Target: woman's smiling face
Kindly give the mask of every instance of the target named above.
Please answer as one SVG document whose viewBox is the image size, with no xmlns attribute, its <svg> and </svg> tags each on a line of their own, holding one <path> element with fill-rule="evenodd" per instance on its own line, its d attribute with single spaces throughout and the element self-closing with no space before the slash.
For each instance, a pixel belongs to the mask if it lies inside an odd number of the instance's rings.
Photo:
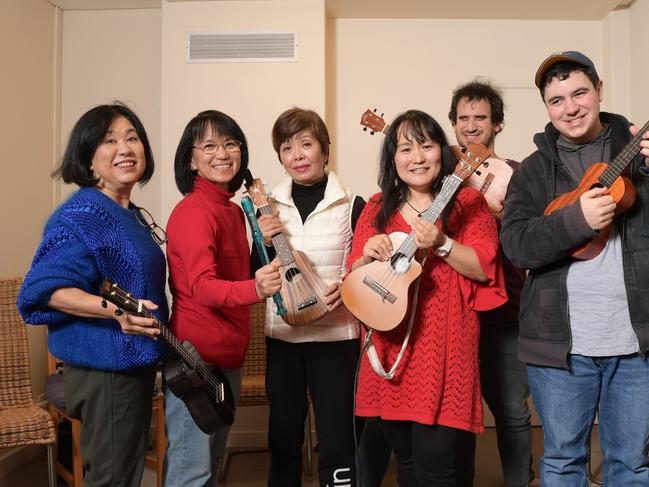
<svg viewBox="0 0 649 487">
<path fill-rule="evenodd" d="M 222 135 L 214 130 L 210 123 L 208 124 L 201 140 L 196 140 L 192 152 L 192 156 L 190 164 L 191 169 L 196 171 L 202 177 L 216 184 L 226 191 L 229 191 L 229 184 L 238 172 L 241 166 L 241 158 L 240 141 L 236 141 L 231 137 Z M 206 154 L 205 150 L 212 151 L 216 145 L 216 151 L 212 154 Z"/>
</svg>

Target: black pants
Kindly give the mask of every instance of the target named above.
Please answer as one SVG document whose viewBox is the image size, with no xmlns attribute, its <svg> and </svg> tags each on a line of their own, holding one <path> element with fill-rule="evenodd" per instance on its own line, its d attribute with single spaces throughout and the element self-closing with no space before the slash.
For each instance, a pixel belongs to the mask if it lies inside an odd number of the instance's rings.
<svg viewBox="0 0 649 487">
<path fill-rule="evenodd" d="M 398 482 L 400 487 L 472 487 L 474 475 L 475 434 L 454 428 L 436 425 L 431 426 L 408 421 L 398 421 L 378 420 L 377 425 L 392 446 L 397 460 L 398 470 Z"/>
<path fill-rule="evenodd" d="M 123 372 L 102 371 L 77 367 L 64 364 L 64 386 L 67 412 L 72 416 L 81 420 L 81 432 L 80 445 L 85 473 L 84 480 L 84 487 L 139 487 L 143 473 L 150 422 L 155 370 L 154 366 Z"/>
<path fill-rule="evenodd" d="M 297 487 L 301 486 L 302 460 L 302 446 L 304 439 L 304 425 L 307 412 L 307 386 L 311 394 L 315 416 L 319 457 L 318 468 L 320 487 L 346 487 L 355 485 L 355 471 L 353 429 L 353 384 L 355 368 L 359 353 L 359 339 L 334 342 L 319 342 L 291 343 L 267 337 L 267 362 L 266 383 L 270 408 L 269 443 L 271 454 L 271 464 L 268 482 L 268 487 Z"/>
</svg>

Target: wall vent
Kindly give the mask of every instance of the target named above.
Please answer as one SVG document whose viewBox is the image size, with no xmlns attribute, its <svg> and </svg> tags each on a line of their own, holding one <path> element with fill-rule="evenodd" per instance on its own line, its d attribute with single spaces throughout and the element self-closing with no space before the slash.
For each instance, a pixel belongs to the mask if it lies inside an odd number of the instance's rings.
<svg viewBox="0 0 649 487">
<path fill-rule="evenodd" d="M 253 62 L 292 62 L 297 61 L 297 33 L 225 33 L 203 32 L 191 32 L 187 34 L 186 53 L 186 63 Z"/>
</svg>

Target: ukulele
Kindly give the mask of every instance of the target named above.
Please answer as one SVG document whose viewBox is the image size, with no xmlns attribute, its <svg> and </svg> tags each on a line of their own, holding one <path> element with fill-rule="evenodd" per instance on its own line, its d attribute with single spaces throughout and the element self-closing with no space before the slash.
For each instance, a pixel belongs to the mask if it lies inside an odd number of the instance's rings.
<svg viewBox="0 0 649 487">
<path fill-rule="evenodd" d="M 351 272 L 343 282 L 341 292 L 343 301 L 350 312 L 369 327 L 379 331 L 387 331 L 393 329 L 402 322 L 408 308 L 409 285 L 421 274 L 422 265 L 413 258 L 417 250 L 413 230 L 393 252 L 390 261 L 374 261 Z M 421 217 L 433 223 L 439 218 L 444 209 L 463 181 L 471 175 L 484 161 L 490 154 L 487 148 L 480 144 L 471 143 L 464 153 L 460 153 L 461 158 L 455 168 L 454 173 L 446 178 L 439 193 Z M 390 235 L 391 240 L 396 243 L 400 231 Z"/>
<path fill-rule="evenodd" d="M 319 318 L 330 310 L 325 303 L 325 291 L 327 286 L 311 269 L 308 259 L 302 252 L 292 249 L 285 236 L 281 233 L 272 237 L 272 243 L 280 263 L 281 288 L 279 292 L 287 312 L 281 318 L 289 325 L 304 325 Z M 248 194 L 262 215 L 267 214 L 272 215 L 272 209 L 269 203 L 263 184 L 260 179 L 254 179 L 251 184 L 246 186 Z"/>
<path fill-rule="evenodd" d="M 484 196 L 492 213 L 497 214 L 502 212 L 508 185 L 512 175 L 513 170 L 506 161 L 494 157 L 490 157 L 483 162 L 482 167 L 478 168 L 465 182 L 466 185 L 474 188 L 480 191 Z M 383 117 L 383 114 L 379 115 L 374 111 L 368 109 L 362 115 L 360 124 L 363 126 L 363 131 L 369 131 L 373 135 L 376 133 L 386 134 L 390 126 Z"/>
<path fill-rule="evenodd" d="M 166 384 L 172 392 L 184 402 L 196 424 L 204 433 L 211 434 L 220 426 L 233 424 L 234 418 L 234 403 L 232 391 L 228 379 L 219 368 L 212 364 L 206 364 L 197 353 L 193 353 L 184 346 L 165 324 L 159 321 L 144 305 L 109 279 L 105 279 L 100 293 L 103 298 L 128 312 L 144 317 L 153 319 L 155 325 L 160 331 L 160 338 L 178 357 L 165 361 L 163 372 Z"/>
<path fill-rule="evenodd" d="M 254 209 L 253 203 L 249 196 L 244 196 L 241 201 L 241 205 L 250 227 L 252 238 L 263 265 L 271 263 L 263 240 L 263 236 L 258 224 L 257 218 Z M 283 317 L 287 312 L 283 304 L 281 295 L 278 290 L 272 297 L 276 305 L 276 314 Z M 244 175 L 245 187 L 247 188 L 251 186 L 254 180 L 249 169 L 247 169 Z"/>
<path fill-rule="evenodd" d="M 593 188 L 598 187 L 608 188 L 608 193 L 616 203 L 615 216 L 626 212 L 634 203 L 637 195 L 637 191 L 630 179 L 621 175 L 639 151 L 643 135 L 649 128 L 649 120 L 640 130 L 625 146 L 610 164 L 599 162 L 592 165 L 587 169 L 577 188 L 554 199 L 545 209 L 544 215 L 549 215 L 559 209 L 577 202 L 582 194 Z M 596 237 L 573 249 L 571 255 L 577 259 L 588 260 L 597 256 L 605 247 L 611 232 L 611 224 L 605 228 L 601 229 Z"/>
</svg>

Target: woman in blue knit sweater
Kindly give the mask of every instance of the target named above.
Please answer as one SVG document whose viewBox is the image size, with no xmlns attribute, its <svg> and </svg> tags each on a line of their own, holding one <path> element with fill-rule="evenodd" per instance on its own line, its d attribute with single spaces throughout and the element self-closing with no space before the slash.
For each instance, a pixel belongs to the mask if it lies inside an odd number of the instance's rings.
<svg viewBox="0 0 649 487">
<path fill-rule="evenodd" d="M 136 183 L 144 184 L 152 177 L 154 166 L 152 153 L 145 130 L 137 116 L 123 104 L 97 106 L 84 114 L 74 125 L 61 165 L 55 174 L 68 183 L 77 183 L 81 188 L 51 216 L 45 227 L 43 239 L 37 251 L 18 298 L 18 308 L 27 324 L 47 324 L 49 351 L 64 362 L 64 384 L 67 412 L 81 420 L 81 449 L 85 473 L 85 487 L 110 486 L 139 487 L 143 472 L 156 363 L 165 349 L 155 338 L 159 333 L 153 321 L 119 310 L 98 295 L 103 280 L 108 277 L 138 298 L 164 322 L 169 317 L 165 293 L 165 258 L 156 241 L 162 242 L 161 229 L 151 222 L 149 213 L 130 202 L 131 191 Z"/>
</svg>

